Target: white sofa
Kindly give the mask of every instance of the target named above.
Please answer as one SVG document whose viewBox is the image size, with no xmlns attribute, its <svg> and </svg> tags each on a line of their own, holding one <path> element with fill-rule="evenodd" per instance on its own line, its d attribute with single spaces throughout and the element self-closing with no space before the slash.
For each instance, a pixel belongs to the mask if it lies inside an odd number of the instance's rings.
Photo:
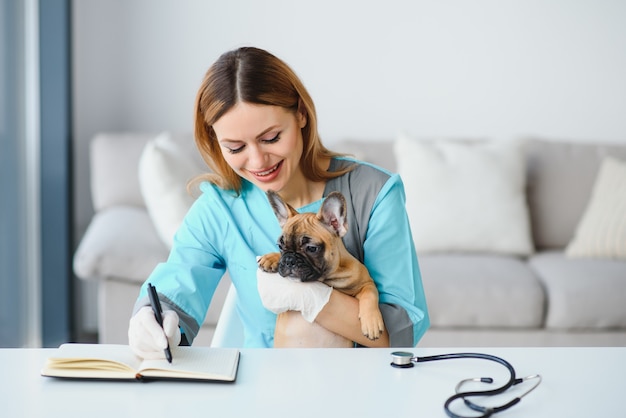
<svg viewBox="0 0 626 418">
<path fill-rule="evenodd" d="M 606 156 L 614 156 L 626 166 L 626 145 L 564 142 L 526 138 L 523 143 L 523 204 L 527 220 L 512 219 L 507 223 L 528 222 L 518 230 L 528 229 L 529 248 L 486 250 L 471 245 L 466 250 L 462 245 L 446 249 L 445 242 L 433 250 L 428 233 L 421 233 L 424 223 L 417 222 L 414 232 L 432 326 L 419 345 L 426 346 L 517 346 L 626 345 L 626 258 L 577 257 L 564 253 L 589 209 L 599 169 Z M 79 278 L 98 281 L 99 340 L 104 343 L 125 342 L 128 319 L 140 285 L 158 262 L 165 260 L 168 252 L 167 235 L 171 234 L 172 222 L 164 226 L 167 213 L 157 213 L 174 198 L 168 195 L 161 201 L 149 197 L 145 178 L 147 168 L 143 166 L 143 183 L 139 179 L 140 160 L 146 162 L 147 144 L 154 145 L 156 135 L 144 133 L 101 133 L 91 143 L 91 189 L 95 214 L 75 254 L 74 271 Z M 426 196 L 428 190 L 411 189 L 424 174 L 420 170 L 430 164 L 432 158 L 411 164 L 398 165 L 398 157 L 406 161 L 396 141 L 360 141 L 346 140 L 331 147 L 388 168 L 408 173 L 404 179 L 408 202 L 421 208 L 421 201 L 416 195 Z M 209 345 L 229 283 L 226 277 L 217 293 L 206 320 L 194 344 Z M 187 168 L 201 166 L 191 135 L 174 135 L 169 139 L 180 148 L 175 158 L 188 158 Z M 442 233 L 437 238 L 447 234 L 452 238 L 461 234 Z M 616 243 L 618 252 L 626 241 Z M 444 214 L 447 208 L 444 204 L 439 210 Z M 484 202 L 485 211 L 493 205 Z"/>
<path fill-rule="evenodd" d="M 97 281 L 98 303 L 97 311 L 98 321 L 98 341 L 102 343 L 127 343 L 127 326 L 140 287 L 157 264 L 167 258 L 169 250 L 167 243 L 161 237 L 147 209 L 139 181 L 139 164 L 149 142 L 155 139 L 155 135 L 143 133 L 104 133 L 95 136 L 90 145 L 90 180 L 92 201 L 95 213 L 74 255 L 74 272 L 80 279 Z M 219 286 L 205 322 L 195 341 L 197 345 L 210 345 L 215 327 L 230 283 L 227 277 Z M 176 140 L 184 151 L 199 167 L 201 163 L 189 135 L 180 135 Z"/>
</svg>

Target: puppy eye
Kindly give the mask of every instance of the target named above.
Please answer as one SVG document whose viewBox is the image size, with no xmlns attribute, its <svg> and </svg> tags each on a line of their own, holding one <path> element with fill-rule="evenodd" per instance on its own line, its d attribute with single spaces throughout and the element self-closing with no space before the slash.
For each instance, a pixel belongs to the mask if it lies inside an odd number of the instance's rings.
<svg viewBox="0 0 626 418">
<path fill-rule="evenodd" d="M 285 247 L 284 241 L 284 237 L 282 236 L 281 236 L 278 241 L 277 243 L 280 250 L 283 250 Z"/>
<path fill-rule="evenodd" d="M 306 247 L 306 251 L 309 253 L 313 254 L 318 252 L 320 248 L 321 247 L 317 246 L 310 245 Z"/>
</svg>

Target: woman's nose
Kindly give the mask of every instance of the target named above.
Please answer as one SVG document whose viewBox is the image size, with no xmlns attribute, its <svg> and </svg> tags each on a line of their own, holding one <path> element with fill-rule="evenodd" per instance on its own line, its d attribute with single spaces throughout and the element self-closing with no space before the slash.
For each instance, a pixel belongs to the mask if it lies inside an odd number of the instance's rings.
<svg viewBox="0 0 626 418">
<path fill-rule="evenodd" d="M 260 169 L 265 168 L 266 157 L 266 153 L 258 146 L 253 146 L 249 147 L 249 154 L 248 158 L 250 166 L 253 168 Z"/>
</svg>

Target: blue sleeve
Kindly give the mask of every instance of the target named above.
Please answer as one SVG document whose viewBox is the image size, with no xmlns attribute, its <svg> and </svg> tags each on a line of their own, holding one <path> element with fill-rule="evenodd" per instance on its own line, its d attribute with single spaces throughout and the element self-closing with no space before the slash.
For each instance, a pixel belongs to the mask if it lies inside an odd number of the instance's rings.
<svg viewBox="0 0 626 418">
<path fill-rule="evenodd" d="M 189 210 L 174 238 L 173 246 L 167 261 L 158 265 L 146 281 L 155 285 L 165 304 L 179 314 L 181 326 L 189 342 L 193 341 L 205 319 L 207 311 L 219 283 L 227 268 L 238 295 L 237 310 L 244 326 L 247 347 L 267 347 L 272 345 L 276 315 L 263 307 L 256 287 L 257 256 L 277 249 L 276 238 L 280 233 L 280 227 L 264 193 L 260 189 L 247 186 L 239 196 L 211 185 L 202 183 L 201 188 L 202 193 Z M 145 282 L 135 306 L 147 303 Z"/>
<path fill-rule="evenodd" d="M 203 194 L 196 201 L 188 212 L 174 238 L 172 249 L 166 262 L 158 264 L 141 288 L 137 304 L 146 303 L 147 283 L 155 285 L 160 295 L 165 298 L 166 303 L 178 313 L 181 318 L 181 326 L 190 341 L 196 336 L 203 321 L 214 293 L 225 271 L 225 264 L 221 256 L 223 250 L 216 246 L 225 241 L 219 237 L 227 236 L 230 223 L 223 220 L 226 219 L 218 214 L 220 205 L 213 204 L 210 195 Z M 222 221 L 216 220 L 219 215 Z"/>
<path fill-rule="evenodd" d="M 404 186 L 399 176 L 393 174 L 380 191 L 372 209 L 366 237 L 363 247 L 365 264 L 377 284 L 380 296 L 381 307 L 392 346 L 407 346 L 409 342 L 415 347 L 430 325 L 429 316 L 419 266 L 406 211 Z"/>
</svg>

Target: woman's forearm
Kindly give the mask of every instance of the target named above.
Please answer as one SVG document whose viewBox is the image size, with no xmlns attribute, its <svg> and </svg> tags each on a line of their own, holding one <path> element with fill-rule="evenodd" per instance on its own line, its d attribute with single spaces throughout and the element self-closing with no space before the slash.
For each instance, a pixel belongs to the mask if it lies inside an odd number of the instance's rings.
<svg viewBox="0 0 626 418">
<path fill-rule="evenodd" d="M 315 321 L 326 329 L 343 336 L 361 345 L 369 347 L 389 347 L 389 337 L 386 330 L 382 333 L 381 337 L 376 340 L 371 340 L 362 334 L 359 316 L 359 300 L 334 289 L 328 302 L 316 317 Z"/>
</svg>

